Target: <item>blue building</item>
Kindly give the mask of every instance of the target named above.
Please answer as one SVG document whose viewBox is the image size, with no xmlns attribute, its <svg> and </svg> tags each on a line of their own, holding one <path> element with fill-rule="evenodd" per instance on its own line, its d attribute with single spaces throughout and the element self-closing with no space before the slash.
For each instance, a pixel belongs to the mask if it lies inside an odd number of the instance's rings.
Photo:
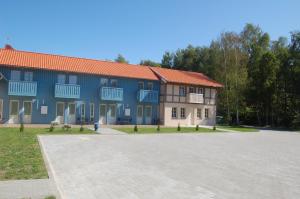
<svg viewBox="0 0 300 199">
<path fill-rule="evenodd" d="M 159 94 L 160 84 L 159 79 L 156 74 L 152 72 L 151 68 L 120 63 L 62 56 L 21 51 L 16 50 L 7 45 L 4 49 L 0 49 L 0 119 L 1 123 L 21 123 L 48 124 L 54 121 L 61 123 L 75 124 L 100 122 L 102 124 L 154 124 L 158 122 L 159 110 Z"/>
</svg>

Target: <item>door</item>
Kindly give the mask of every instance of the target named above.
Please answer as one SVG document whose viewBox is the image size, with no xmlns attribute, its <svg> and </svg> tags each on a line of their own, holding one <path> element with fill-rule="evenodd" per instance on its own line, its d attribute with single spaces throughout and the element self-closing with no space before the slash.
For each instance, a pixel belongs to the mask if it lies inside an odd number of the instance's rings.
<svg viewBox="0 0 300 199">
<path fill-rule="evenodd" d="M 108 106 L 107 119 L 107 123 L 110 124 L 115 124 L 116 122 L 116 105 L 114 104 L 109 104 Z"/>
<path fill-rule="evenodd" d="M 56 117 L 55 121 L 59 122 L 60 124 L 64 123 L 64 103 L 62 102 L 57 102 L 56 107 Z"/>
<path fill-rule="evenodd" d="M 146 106 L 145 109 L 145 123 L 147 124 L 151 124 L 152 122 L 152 106 Z"/>
<path fill-rule="evenodd" d="M 8 123 L 19 123 L 19 101 L 15 100 L 11 100 L 10 102 L 9 113 L 9 119 Z"/>
<path fill-rule="evenodd" d="M 4 100 L 0 99 L 0 123 L 3 119 L 3 101 Z"/>
<path fill-rule="evenodd" d="M 107 109 L 106 104 L 100 104 L 99 119 L 99 124 L 105 124 L 108 122 L 106 121 Z"/>
<path fill-rule="evenodd" d="M 142 124 L 143 122 L 143 106 L 142 105 L 138 105 L 137 108 L 137 124 Z"/>
<path fill-rule="evenodd" d="M 23 104 L 24 109 L 23 120 L 24 123 L 31 123 L 32 117 L 32 102 L 30 101 L 24 101 Z"/>
<path fill-rule="evenodd" d="M 68 123 L 71 124 L 75 124 L 76 120 L 76 108 L 75 103 L 68 103 L 68 118 L 67 116 L 68 120 Z"/>
</svg>

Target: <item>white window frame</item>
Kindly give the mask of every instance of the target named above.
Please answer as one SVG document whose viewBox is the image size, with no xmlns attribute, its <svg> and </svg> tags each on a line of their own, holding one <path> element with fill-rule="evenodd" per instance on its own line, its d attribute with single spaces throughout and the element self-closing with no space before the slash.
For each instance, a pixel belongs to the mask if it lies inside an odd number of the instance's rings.
<svg viewBox="0 0 300 199">
<path fill-rule="evenodd" d="M 21 81 L 21 71 L 17 70 L 13 70 L 11 71 L 11 75 L 10 79 L 14 81 Z"/>
<path fill-rule="evenodd" d="M 77 75 L 69 75 L 69 84 L 76 85 L 77 83 Z"/>
<path fill-rule="evenodd" d="M 19 100 L 10 100 L 9 109 L 9 116 L 18 116 L 19 114 L 20 108 L 19 110 L 20 106 Z M 17 111 L 17 115 L 13 115 L 11 114 L 12 106 L 12 102 L 17 102 L 18 104 Z"/>
<path fill-rule="evenodd" d="M 90 120 L 93 121 L 94 121 L 95 105 L 94 103 L 90 103 Z M 93 107 L 93 108 L 92 109 L 92 107 Z"/>
<path fill-rule="evenodd" d="M 147 90 L 153 90 L 153 82 L 148 82 L 147 85 Z M 151 85 L 151 86 L 150 87 L 150 85 Z"/>
<path fill-rule="evenodd" d="M 202 119 L 202 109 L 201 108 L 197 108 L 197 114 L 196 112 L 197 116 L 197 119 Z"/>
<path fill-rule="evenodd" d="M 139 90 L 143 90 L 144 88 L 144 82 L 140 81 L 138 83 L 138 88 Z M 142 85 L 142 86 L 141 87 L 141 85 Z"/>
<path fill-rule="evenodd" d="M 65 84 L 66 82 L 66 75 L 64 74 L 58 74 L 57 77 L 57 83 L 61 84 Z M 63 80 L 62 82 L 60 81 Z"/>
<path fill-rule="evenodd" d="M 100 85 L 104 87 L 108 86 L 108 79 L 106 78 L 101 78 L 100 83 Z"/>
<path fill-rule="evenodd" d="M 195 93 L 195 87 L 189 87 L 189 93 Z"/>
<path fill-rule="evenodd" d="M 111 79 L 110 82 L 110 86 L 113 87 L 117 87 L 118 85 L 118 80 L 116 79 Z M 113 82 L 115 82 L 115 86 L 114 83 Z"/>
<path fill-rule="evenodd" d="M 177 117 L 177 107 L 172 107 L 171 112 L 171 117 L 172 119 L 176 119 Z"/>
<path fill-rule="evenodd" d="M 58 105 L 59 104 L 63 104 L 63 113 L 62 117 L 64 117 L 65 113 L 65 103 L 60 101 L 56 102 L 56 118 L 58 116 L 57 113 L 58 107 L 57 109 Z"/>
<path fill-rule="evenodd" d="M 85 122 L 85 114 L 86 116 L 85 107 L 85 103 L 81 103 L 80 106 L 80 120 L 81 122 Z"/>
<path fill-rule="evenodd" d="M 23 101 L 24 115 L 25 117 L 25 115 L 28 116 L 32 116 L 32 101 Z M 25 103 L 31 103 L 31 106 L 30 109 L 31 107 L 30 111 L 30 115 L 26 115 L 25 112 Z"/>
<path fill-rule="evenodd" d="M 184 86 L 180 86 L 179 89 L 179 96 L 186 96 L 186 90 Z"/>
<path fill-rule="evenodd" d="M 205 117 L 206 119 L 209 118 L 209 109 L 207 108 L 205 108 Z"/>
<path fill-rule="evenodd" d="M 180 118 L 182 119 L 186 118 L 186 108 L 182 107 L 180 109 Z"/>
<path fill-rule="evenodd" d="M 204 92 L 204 88 L 200 87 L 198 87 L 198 92 L 197 90 L 198 94 L 203 94 Z"/>
<path fill-rule="evenodd" d="M 24 81 L 31 81 L 29 82 L 33 81 L 33 72 L 29 71 L 25 71 L 24 74 Z"/>
</svg>

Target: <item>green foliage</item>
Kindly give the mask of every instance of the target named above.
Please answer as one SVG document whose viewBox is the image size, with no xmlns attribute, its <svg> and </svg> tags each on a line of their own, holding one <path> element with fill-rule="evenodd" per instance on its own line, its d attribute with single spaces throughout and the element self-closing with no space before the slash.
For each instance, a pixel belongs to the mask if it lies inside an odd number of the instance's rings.
<svg viewBox="0 0 300 199">
<path fill-rule="evenodd" d="M 64 124 L 62 128 L 64 131 L 69 131 L 71 129 L 71 125 L 67 124 Z"/>
<path fill-rule="evenodd" d="M 49 130 L 51 132 L 53 132 L 54 128 L 54 126 L 55 125 L 51 124 Z"/>
<path fill-rule="evenodd" d="M 79 132 L 83 132 L 84 130 L 84 129 L 83 125 L 81 125 L 79 130 L 81 131 Z"/>
<path fill-rule="evenodd" d="M 180 123 L 179 125 L 178 123 L 177 130 L 177 131 L 181 131 Z"/>
<path fill-rule="evenodd" d="M 213 126 L 213 130 L 216 131 L 216 126 Z"/>
<path fill-rule="evenodd" d="M 149 66 L 157 67 L 161 67 L 161 64 L 150 60 L 141 60 L 140 63 L 140 65 Z"/>
<path fill-rule="evenodd" d="M 134 132 L 138 132 L 138 128 L 137 125 L 134 125 Z"/>
<path fill-rule="evenodd" d="M 159 132 L 160 130 L 160 125 L 158 125 L 156 130 Z"/>
<path fill-rule="evenodd" d="M 196 126 L 195 130 L 198 131 L 199 129 L 199 125 L 196 125 Z"/>
<path fill-rule="evenodd" d="M 20 126 L 19 130 L 20 132 L 24 132 L 24 123 L 21 123 Z"/>
<path fill-rule="evenodd" d="M 118 56 L 115 60 L 115 62 L 124 63 L 130 63 L 124 58 L 126 57 L 124 57 L 120 54 L 118 54 Z"/>
</svg>

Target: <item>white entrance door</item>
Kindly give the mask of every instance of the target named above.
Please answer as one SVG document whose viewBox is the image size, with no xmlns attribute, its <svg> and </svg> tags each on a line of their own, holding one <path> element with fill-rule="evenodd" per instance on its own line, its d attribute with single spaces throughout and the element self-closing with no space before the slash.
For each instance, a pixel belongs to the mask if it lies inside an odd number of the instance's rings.
<svg viewBox="0 0 300 199">
<path fill-rule="evenodd" d="M 32 102 L 30 101 L 24 101 L 23 104 L 24 111 L 23 118 L 23 122 L 26 123 L 31 123 L 32 117 Z"/>
<path fill-rule="evenodd" d="M 9 119 L 8 123 L 19 123 L 19 101 L 15 100 L 11 100 L 10 102 L 9 113 Z"/>
<path fill-rule="evenodd" d="M 4 100 L 0 99 L 0 123 L 3 119 L 3 101 Z"/>
<path fill-rule="evenodd" d="M 143 122 L 143 106 L 142 105 L 138 105 L 137 108 L 137 124 L 142 124 Z"/>
<path fill-rule="evenodd" d="M 56 121 L 62 124 L 63 122 L 64 124 L 64 103 L 62 102 L 57 102 L 56 105 L 56 117 L 55 121 Z"/>
<path fill-rule="evenodd" d="M 115 124 L 116 122 L 116 105 L 114 104 L 109 104 L 108 106 L 107 119 L 107 123 L 110 124 Z"/>
<path fill-rule="evenodd" d="M 99 111 L 100 109 L 99 114 L 99 124 L 105 124 L 107 123 L 106 118 L 107 112 L 107 108 L 106 104 L 100 104 L 100 108 Z"/>
<path fill-rule="evenodd" d="M 75 103 L 68 103 L 68 112 L 67 110 L 68 114 L 68 123 L 71 124 L 75 124 L 76 120 L 76 108 Z"/>
<path fill-rule="evenodd" d="M 146 106 L 145 109 L 145 123 L 147 124 L 151 124 L 152 122 L 152 106 Z"/>
</svg>

